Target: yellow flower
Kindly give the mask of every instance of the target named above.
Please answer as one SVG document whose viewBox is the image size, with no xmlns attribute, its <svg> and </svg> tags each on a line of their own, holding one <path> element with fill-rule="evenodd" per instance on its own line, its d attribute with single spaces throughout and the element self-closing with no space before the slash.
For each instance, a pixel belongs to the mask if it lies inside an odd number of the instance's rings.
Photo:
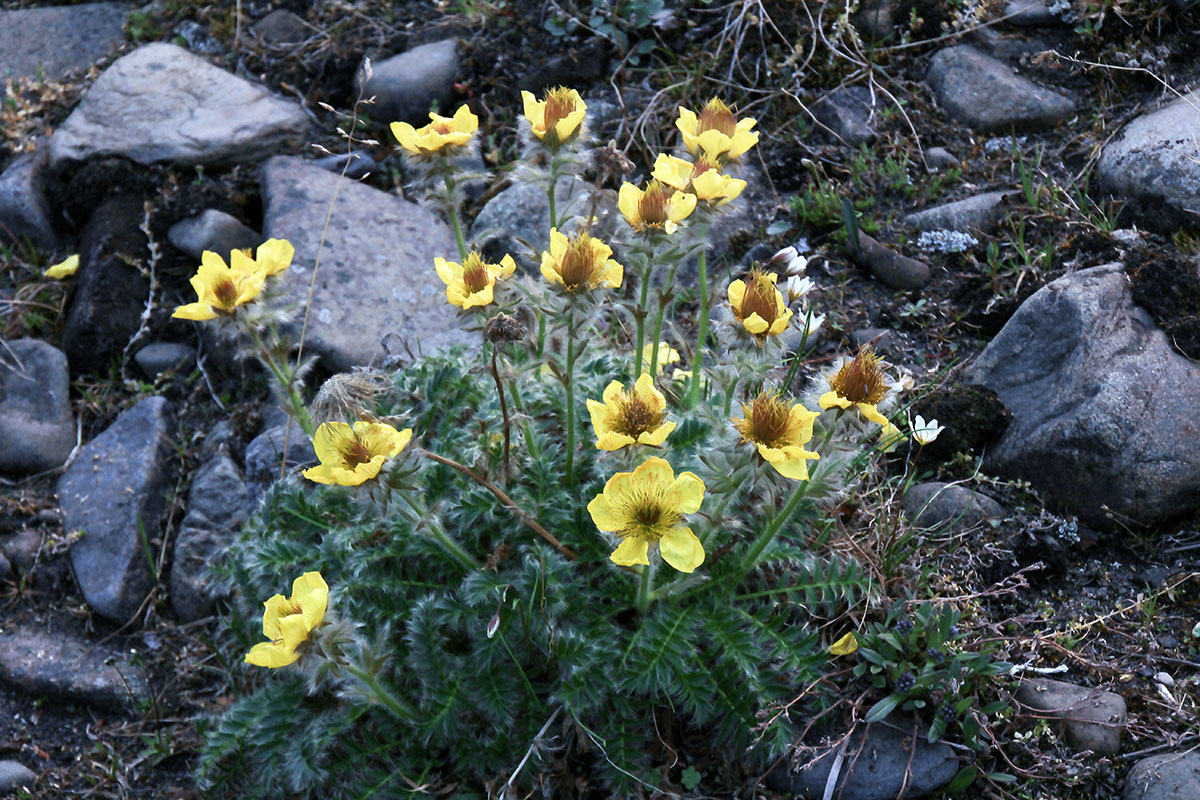
<svg viewBox="0 0 1200 800">
<path fill-rule="evenodd" d="M 858 649 L 858 644 L 854 632 L 849 632 L 835 642 L 830 647 L 830 653 L 834 656 L 840 656 L 852 654 Z"/>
<path fill-rule="evenodd" d="M 576 90 L 557 87 L 546 92 L 545 101 L 539 101 L 528 91 L 521 91 L 524 115 L 530 124 L 533 135 L 553 149 L 570 140 L 580 129 L 587 110 L 586 105 Z"/>
<path fill-rule="evenodd" d="M 682 515 L 697 512 L 701 505 L 705 489 L 703 481 L 692 472 L 683 472 L 676 478 L 669 463 L 653 456 L 633 471 L 616 473 L 606 483 L 603 493 L 596 496 L 588 505 L 589 512 L 598 529 L 616 534 L 622 541 L 609 558 L 620 566 L 648 565 L 648 551 L 651 544 L 657 544 L 663 559 L 677 570 L 691 574 L 704 560 L 705 554 L 701 543 L 688 526 L 682 524 Z"/>
<path fill-rule="evenodd" d="M 493 302 L 494 287 L 498 279 L 506 279 L 514 274 L 516 266 L 512 257 L 506 254 L 502 259 L 500 264 L 486 264 L 478 251 L 470 251 L 463 264 L 447 261 L 439 256 L 434 259 L 435 268 L 439 277 L 446 285 L 447 300 L 454 306 L 466 309 L 478 306 L 485 306 Z"/>
<path fill-rule="evenodd" d="M 61 280 L 74 275 L 78 269 L 80 262 L 80 258 L 78 254 L 70 256 L 63 261 L 50 267 L 44 272 L 44 276 L 56 280 Z"/>
<path fill-rule="evenodd" d="M 651 180 L 644 191 L 629 183 L 624 183 L 619 190 L 618 207 L 629 224 L 638 232 L 648 228 L 662 230 L 669 235 L 678 228 L 678 223 L 690 215 L 695 207 L 697 199 L 694 195 L 671 189 L 657 180 Z"/>
<path fill-rule="evenodd" d="M 303 475 L 314 482 L 347 486 L 357 486 L 377 476 L 384 461 L 397 455 L 406 447 L 412 437 L 412 428 L 399 431 L 387 424 L 358 421 L 351 426 L 343 422 L 326 422 L 319 426 L 313 438 L 314 449 L 321 463 L 315 467 L 304 470 Z"/>
<path fill-rule="evenodd" d="M 562 285 L 569 293 L 601 287 L 620 288 L 623 281 L 623 266 L 611 258 L 612 250 L 609 246 L 585 233 L 575 234 L 569 239 L 555 228 L 550 231 L 550 251 L 542 253 L 541 272 L 544 278 L 552 284 Z"/>
<path fill-rule="evenodd" d="M 199 301 L 177 307 L 171 317 L 200 321 L 212 319 L 219 314 L 232 314 L 238 306 L 251 302 L 259 295 L 267 273 L 243 252 L 234 250 L 230 258 L 235 267 L 229 267 L 221 257 L 212 251 L 203 251 L 202 263 L 190 281 Z"/>
<path fill-rule="evenodd" d="M 664 371 L 666 365 L 680 361 L 680 354 L 666 342 L 660 342 L 657 346 L 657 353 L 658 357 L 656 375 L 661 375 Z M 651 343 L 644 346 L 642 352 L 642 363 L 649 365 L 655 352 L 655 345 Z"/>
<path fill-rule="evenodd" d="M 390 127 L 393 134 L 404 149 L 412 154 L 428 156 L 446 149 L 453 149 L 467 144 L 478 127 L 478 117 L 464 104 L 456 112 L 453 117 L 446 117 L 430 112 L 430 123 L 418 129 L 406 122 L 393 122 Z"/>
<path fill-rule="evenodd" d="M 748 332 L 758 337 L 761 345 L 769 335 L 778 335 L 786 330 L 793 313 L 788 307 L 781 293 L 776 287 L 777 273 L 764 273 L 756 268 L 749 277 L 749 283 L 739 279 L 731 282 L 728 288 L 728 297 L 732 311 Z"/>
<path fill-rule="evenodd" d="M 691 154 L 701 152 L 712 161 L 736 159 L 758 143 L 758 134 L 752 131 L 756 123 L 756 119 L 748 118 L 738 120 L 734 112 L 719 99 L 713 98 L 698 113 L 680 106 L 676 125 L 682 134 L 685 145 Z"/>
<path fill-rule="evenodd" d="M 272 668 L 280 668 L 295 662 L 300 657 L 296 650 L 299 645 L 308 640 L 310 634 L 322 621 L 326 612 L 328 597 L 328 586 L 318 571 L 305 573 L 294 581 L 290 599 L 277 594 L 264 602 L 263 633 L 272 642 L 256 644 L 245 657 L 245 663 Z"/>
<path fill-rule="evenodd" d="M 899 435 L 899 430 L 878 411 L 877 405 L 887 393 L 888 385 L 881 366 L 882 359 L 870 345 L 862 347 L 854 359 L 846 360 L 833 376 L 829 378 L 830 389 L 817 400 L 822 409 L 837 407 L 841 409 L 856 409 L 862 417 L 883 427 L 883 438 L 888 439 Z"/>
<path fill-rule="evenodd" d="M 660 446 L 676 426 L 676 422 L 663 422 L 663 413 L 667 404 L 663 394 L 655 388 L 649 374 L 643 373 L 636 382 L 631 392 L 625 392 L 623 383 L 614 380 L 604 389 L 603 402 L 588 399 L 587 405 L 597 439 L 596 449 L 613 451 L 632 444 Z"/>
<path fill-rule="evenodd" d="M 746 181 L 722 175 L 714 162 L 702 154 L 693 164 L 687 160 L 660 153 L 655 162 L 653 172 L 654 178 L 678 190 L 692 193 L 700 200 L 706 201 L 710 206 L 721 206 L 736 198 L 746 188 Z"/>
<path fill-rule="evenodd" d="M 743 440 L 755 444 L 761 457 L 783 476 L 795 480 L 808 480 L 807 461 L 820 458 L 818 453 L 806 450 L 803 446 L 813 438 L 813 423 L 820 413 L 807 410 L 801 403 L 790 407 L 778 393 L 763 390 L 749 403 L 742 403 L 743 418 L 732 420 Z"/>
</svg>

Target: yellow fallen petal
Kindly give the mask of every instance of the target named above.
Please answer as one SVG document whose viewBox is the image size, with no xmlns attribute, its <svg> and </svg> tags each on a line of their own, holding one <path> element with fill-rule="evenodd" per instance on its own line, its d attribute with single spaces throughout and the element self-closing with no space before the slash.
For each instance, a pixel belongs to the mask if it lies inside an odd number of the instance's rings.
<svg viewBox="0 0 1200 800">
<path fill-rule="evenodd" d="M 858 645 L 854 632 L 849 632 L 832 644 L 830 648 L 830 653 L 834 656 L 839 656 L 851 654 L 858 649 Z"/>
<path fill-rule="evenodd" d="M 50 267 L 44 272 L 44 276 L 56 280 L 60 280 L 74 275 L 79 267 L 80 261 L 79 255 L 75 254 L 70 256 L 63 261 Z"/>
</svg>

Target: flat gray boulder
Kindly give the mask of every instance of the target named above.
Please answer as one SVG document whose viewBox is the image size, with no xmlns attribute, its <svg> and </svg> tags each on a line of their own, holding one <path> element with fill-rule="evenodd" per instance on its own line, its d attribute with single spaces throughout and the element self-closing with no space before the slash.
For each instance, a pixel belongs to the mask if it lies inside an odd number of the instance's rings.
<svg viewBox="0 0 1200 800">
<path fill-rule="evenodd" d="M 48 153 L 44 148 L 38 151 L 19 155 L 0 175 L 0 243 L 23 245 L 27 241 L 34 246 L 46 250 L 56 250 L 59 245 L 59 237 L 52 224 L 49 206 L 42 192 L 42 173 L 48 162 Z"/>
<path fill-rule="evenodd" d="M 375 104 L 369 108 L 372 118 L 383 122 L 404 121 L 417 126 L 429 124 L 428 114 L 435 106 L 444 115 L 450 115 L 459 71 L 458 40 L 450 38 L 421 45 L 403 53 L 372 63 L 372 78 L 357 86 L 364 97 L 375 97 Z"/>
<path fill-rule="evenodd" d="M 963 380 L 992 388 L 1012 414 L 1011 425 L 984 458 L 986 470 L 1031 481 L 1045 499 L 1096 525 L 1104 525 L 1113 513 L 1117 519 L 1149 524 L 1188 513 L 1200 507 L 1200 429 L 1195 420 L 1196 398 L 1200 396 L 1200 365 L 1177 353 L 1146 311 L 1133 303 L 1126 275 L 1120 264 L 1108 264 L 1069 274 L 1040 289 L 1026 301 L 964 373 Z"/>
<path fill-rule="evenodd" d="M 1127 125 L 1120 136 L 1105 146 L 1097 166 L 1097 174 L 1102 186 L 1115 194 L 1135 198 L 1154 198 L 1189 214 L 1194 221 L 1200 218 L 1200 140 L 1196 137 L 1200 126 L 1200 89 L 1157 110 L 1141 115 Z"/>
<path fill-rule="evenodd" d="M 36 78 L 40 72 L 45 79 L 58 80 L 71 71 L 85 69 L 124 41 L 124 25 L 131 6 L 118 1 L 0 11 L 0 83 L 6 77 Z"/>
<path fill-rule="evenodd" d="M 474 344 L 479 340 L 463 331 L 434 268 L 434 257 L 460 260 L 451 228 L 429 208 L 359 183 L 343 180 L 332 212 L 309 315 L 305 346 L 335 372 L 348 371 L 356 365 L 381 364 L 390 355 L 435 351 L 456 344 Z M 297 157 L 274 157 L 263 166 L 264 236 L 289 240 L 295 247 L 295 258 L 283 281 L 285 298 L 301 305 L 306 300 L 329 204 L 339 180 L 338 176 Z M 293 333 L 299 333 L 299 320 L 295 321 Z"/>
<path fill-rule="evenodd" d="M 1132 767 L 1127 776 L 1122 796 L 1123 800 L 1193 800 L 1200 797 L 1200 752 L 1190 750 L 1185 752 L 1157 755 L 1142 759 Z"/>
<path fill-rule="evenodd" d="M 9 342 L 0 351 L 0 472 L 30 474 L 59 467 L 65 462 L 76 442 L 75 420 L 70 403 L 68 365 L 66 355 L 48 343 L 32 339 L 22 339 Z"/>
<path fill-rule="evenodd" d="M 967 486 L 934 481 L 921 483 L 911 487 L 904 496 L 903 510 L 917 528 L 942 530 L 949 529 L 958 532 L 973 528 L 989 520 L 1000 519 L 1005 515 L 1004 508 L 992 498 Z"/>
<path fill-rule="evenodd" d="M 263 88 L 212 65 L 178 46 L 153 42 L 117 59 L 97 80 L 51 140 L 51 162 L 117 155 L 145 164 L 168 162 L 184 165 L 221 165 L 255 160 L 276 151 L 285 141 L 305 134 L 309 120 L 297 103 L 277 97 Z"/>
<path fill-rule="evenodd" d="M 144 543 L 158 537 L 164 516 L 167 485 L 167 459 L 172 451 L 168 440 L 174 429 L 173 416 L 165 398 L 154 396 L 145 398 L 119 416 L 113 424 L 83 448 L 57 484 L 65 531 L 82 531 L 82 536 L 70 548 L 71 564 L 78 584 L 92 610 L 114 623 L 125 624 L 133 618 L 152 588 L 154 577 Z"/>
<path fill-rule="evenodd" d="M 102 711 L 134 712 L 139 702 L 149 696 L 141 668 L 133 664 L 120 650 L 89 642 L 70 634 L 56 633 L 25 627 L 14 627 L 0 632 L 0 681 L 28 695 L 48 697 L 62 702 L 83 704 Z"/>
<path fill-rule="evenodd" d="M 959 45 L 941 50 L 931 60 L 927 78 L 941 107 L 952 117 L 977 131 L 1004 131 L 1012 127 L 1026 129 L 1050 127 L 1076 114 L 1076 104 L 1071 98 L 1041 86 L 1022 76 L 1005 63 L 969 45 Z"/>
<path fill-rule="evenodd" d="M 1010 193 L 1001 191 L 993 191 L 925 209 L 907 215 L 903 221 L 921 231 L 944 230 L 987 233 L 994 229 L 1003 217 L 1006 209 L 1005 197 Z"/>
<path fill-rule="evenodd" d="M 1060 720 L 1073 747 L 1080 751 L 1089 750 L 1101 756 L 1115 756 L 1121 751 L 1121 735 L 1127 724 L 1127 708 L 1124 698 L 1115 693 L 1045 678 L 1022 679 L 1014 695 L 1020 705 L 1035 712 L 1034 716 Z"/>
</svg>

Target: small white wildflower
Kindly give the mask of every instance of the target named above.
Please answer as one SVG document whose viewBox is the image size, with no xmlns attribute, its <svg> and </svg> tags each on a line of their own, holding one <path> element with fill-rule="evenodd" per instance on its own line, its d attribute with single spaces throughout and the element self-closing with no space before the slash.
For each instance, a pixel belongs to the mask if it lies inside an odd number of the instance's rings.
<svg viewBox="0 0 1200 800">
<path fill-rule="evenodd" d="M 808 337 L 813 337 L 821 327 L 826 317 L 824 314 L 812 315 L 811 319 L 806 311 L 805 313 L 796 315 L 797 325 L 804 333 Z"/>
<path fill-rule="evenodd" d="M 789 305 L 795 305 L 805 297 L 814 287 L 812 280 L 806 277 L 802 277 L 799 275 L 794 275 L 788 278 L 786 285 L 786 292 Z"/>
<path fill-rule="evenodd" d="M 803 274 L 807 266 L 807 259 L 799 253 L 795 246 L 788 246 L 776 252 L 768 262 L 771 267 L 782 271 L 784 275 L 791 277 Z"/>
<path fill-rule="evenodd" d="M 922 446 L 928 445 L 936 439 L 940 433 L 944 430 L 944 426 L 939 426 L 937 419 L 931 419 L 927 423 L 919 413 L 911 424 L 912 432 L 911 431 L 912 438 Z"/>
</svg>

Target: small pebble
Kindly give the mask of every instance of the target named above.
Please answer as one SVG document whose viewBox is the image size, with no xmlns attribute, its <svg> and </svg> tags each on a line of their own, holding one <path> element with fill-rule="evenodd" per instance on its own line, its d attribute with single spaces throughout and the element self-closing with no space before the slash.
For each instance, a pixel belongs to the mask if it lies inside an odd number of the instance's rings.
<svg viewBox="0 0 1200 800">
<path fill-rule="evenodd" d="M 1175 682 L 1172 676 L 1164 672 L 1158 672 L 1153 677 L 1156 682 L 1166 687 L 1171 688 L 1175 687 Z"/>
</svg>

